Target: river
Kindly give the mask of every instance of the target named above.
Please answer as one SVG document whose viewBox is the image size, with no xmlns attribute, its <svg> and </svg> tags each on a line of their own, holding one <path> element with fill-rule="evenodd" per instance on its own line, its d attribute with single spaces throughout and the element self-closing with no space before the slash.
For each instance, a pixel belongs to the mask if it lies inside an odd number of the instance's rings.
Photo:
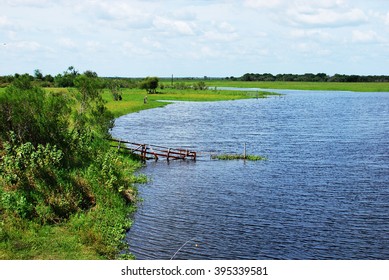
<svg viewBox="0 0 389 280">
<path fill-rule="evenodd" d="M 261 99 L 215 102 L 178 102 L 159 108 L 119 117 L 116 121 L 111 135 L 122 140 L 166 146 L 190 148 L 203 154 L 195 161 L 149 161 L 141 171 L 150 177 L 150 183 L 138 186 L 142 200 L 134 217 L 134 223 L 127 235 L 130 251 L 139 259 L 283 259 L 389 259 L 389 93 L 368 93 L 282 90 L 283 95 Z M 242 153 L 245 142 L 248 153 L 267 157 L 266 161 L 225 161 L 211 160 L 208 153 Z"/>
</svg>

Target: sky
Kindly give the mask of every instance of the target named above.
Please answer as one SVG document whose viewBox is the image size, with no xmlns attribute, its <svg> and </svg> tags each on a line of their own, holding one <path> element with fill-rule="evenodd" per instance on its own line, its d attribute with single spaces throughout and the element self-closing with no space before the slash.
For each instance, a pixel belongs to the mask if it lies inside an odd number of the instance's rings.
<svg viewBox="0 0 389 280">
<path fill-rule="evenodd" d="M 312 73 L 372 75 L 389 75 L 389 0 L 219 0 L 166 1 L 144 0 L 0 0 L 0 75 L 8 75 L 16 73 L 33 73 L 37 68 L 45 75 L 63 73 L 69 66 L 73 66 L 80 72 L 92 70 L 100 76 L 141 77 L 149 76 L 168 77 L 172 75 L 176 77 L 239 77 L 246 73 L 290 73 L 297 74 Z"/>
</svg>

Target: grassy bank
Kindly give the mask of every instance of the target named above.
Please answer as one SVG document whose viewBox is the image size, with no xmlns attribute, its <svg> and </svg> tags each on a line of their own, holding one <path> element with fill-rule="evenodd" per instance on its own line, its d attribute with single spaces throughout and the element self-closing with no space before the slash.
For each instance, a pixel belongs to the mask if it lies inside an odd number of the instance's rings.
<svg viewBox="0 0 389 280">
<path fill-rule="evenodd" d="M 41 89 L 27 86 L 23 88 L 14 86 L 0 92 L 0 259 L 116 259 L 122 249 L 126 249 L 126 245 L 123 241 L 126 231 L 131 225 L 129 217 L 136 207 L 136 184 L 145 182 L 145 176 L 135 176 L 135 171 L 142 166 L 141 162 L 132 159 L 111 148 L 104 138 L 112 116 L 104 107 L 93 86 L 93 81 L 81 75 L 79 88 L 72 93 L 62 89 L 45 91 Z"/>
<path fill-rule="evenodd" d="M 170 101 L 168 100 L 185 101 L 196 101 L 200 102 L 209 101 L 217 101 L 234 100 L 250 98 L 253 97 L 244 92 L 240 91 L 203 90 L 186 89 L 182 90 L 174 89 L 158 89 L 158 94 L 146 94 L 145 90 L 135 89 L 122 89 L 122 101 L 114 101 L 111 94 L 107 91 L 104 91 L 103 98 L 108 102 L 106 105 L 109 110 L 117 117 L 126 114 L 136 112 L 142 110 L 166 106 L 167 102 L 161 102 L 161 100 Z M 264 97 L 273 93 L 265 92 L 260 92 L 258 97 Z M 147 102 L 145 105 L 144 100 L 145 96 L 147 96 Z"/>
</svg>

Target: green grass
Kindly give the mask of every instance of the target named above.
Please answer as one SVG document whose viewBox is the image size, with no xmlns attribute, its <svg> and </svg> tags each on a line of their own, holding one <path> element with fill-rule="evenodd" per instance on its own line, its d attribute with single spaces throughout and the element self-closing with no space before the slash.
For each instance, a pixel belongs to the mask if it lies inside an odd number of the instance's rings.
<svg viewBox="0 0 389 280">
<path fill-rule="evenodd" d="M 14 220 L 12 225 L 7 225 L 9 228 L 7 232 L 8 238 L 7 242 L 0 242 L 0 259 L 25 260 L 64 260 L 91 259 L 93 260 L 104 259 L 92 246 L 85 245 L 80 235 L 71 230 L 67 224 L 61 224 L 56 226 L 42 225 L 36 224 L 31 222 L 19 221 Z"/>
<path fill-rule="evenodd" d="M 210 80 L 205 83 L 210 87 L 231 87 L 250 88 L 273 89 L 310 90 L 318 90 L 341 91 L 369 92 L 389 92 L 389 83 L 349 83 L 327 82 L 260 82 L 234 81 L 224 80 Z"/>
<path fill-rule="evenodd" d="M 161 102 L 161 100 L 189 101 L 195 101 L 199 102 L 210 101 L 219 101 L 243 99 L 252 98 L 252 95 L 248 95 L 246 92 L 238 91 L 206 90 L 200 90 L 186 89 L 182 90 L 172 89 L 159 89 L 157 94 L 146 94 L 145 90 L 133 89 L 125 89 L 122 93 L 123 100 L 119 101 L 114 101 L 111 94 L 107 91 L 104 91 L 103 98 L 108 102 L 106 105 L 109 110 L 117 117 L 126 114 L 136 112 L 143 110 L 165 106 L 169 103 L 165 102 Z M 273 93 L 268 92 L 260 92 L 258 97 L 264 97 Z M 147 104 L 144 104 L 144 97 L 147 96 Z"/>
<path fill-rule="evenodd" d="M 22 219 L 16 215 L 1 213 L 0 230 L 0 259 L 17 260 L 28 260 L 32 259 L 39 260 L 87 260 L 114 259 L 118 257 L 118 250 L 127 249 L 123 241 L 126 231 L 131 225 L 129 215 L 135 211 L 136 207 L 135 201 L 130 202 L 122 198 L 123 194 L 95 179 L 101 177 L 99 165 L 89 167 L 83 170 L 69 171 L 77 174 L 84 183 L 90 186 L 96 204 L 87 211 L 79 212 L 56 224 L 43 224 L 39 221 Z M 134 183 L 142 183 L 146 180 L 144 176 L 135 176 L 134 172 L 142 166 L 141 162 L 132 160 L 125 155 L 119 154 L 118 166 L 112 167 L 126 174 L 128 180 Z M 136 189 L 132 189 L 132 193 L 136 200 Z"/>
</svg>

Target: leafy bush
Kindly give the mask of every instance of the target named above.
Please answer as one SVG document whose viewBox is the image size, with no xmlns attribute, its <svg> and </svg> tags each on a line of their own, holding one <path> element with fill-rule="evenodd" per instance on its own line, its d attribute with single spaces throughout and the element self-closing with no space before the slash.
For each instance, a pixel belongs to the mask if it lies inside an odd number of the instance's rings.
<svg viewBox="0 0 389 280">
<path fill-rule="evenodd" d="M 71 214 L 83 209 L 87 209 L 93 205 L 93 196 L 90 192 L 88 185 L 79 183 L 67 173 L 61 169 L 61 161 L 63 156 L 63 152 L 50 144 L 43 145 L 39 144 L 36 148 L 29 142 L 18 145 L 14 143 L 4 142 L 4 148 L 3 157 L 0 163 L 0 181 L 3 186 L 0 195 L 0 204 L 2 209 L 17 213 L 21 218 L 36 219 L 42 223 L 51 222 L 57 222 L 69 217 Z"/>
</svg>

